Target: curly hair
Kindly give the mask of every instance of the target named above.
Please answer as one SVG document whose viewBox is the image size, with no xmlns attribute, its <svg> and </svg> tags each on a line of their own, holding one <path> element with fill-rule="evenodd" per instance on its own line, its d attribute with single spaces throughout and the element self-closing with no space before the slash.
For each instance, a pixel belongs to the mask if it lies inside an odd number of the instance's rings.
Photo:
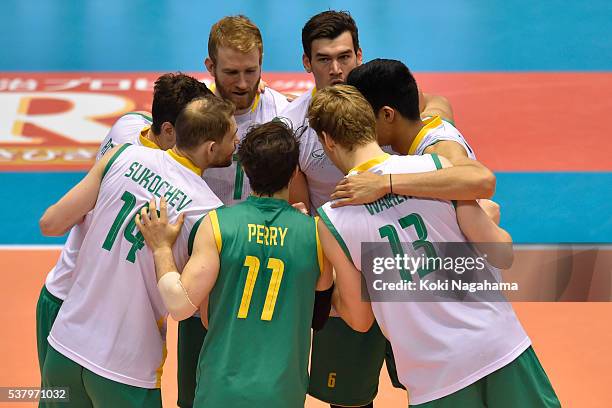
<svg viewBox="0 0 612 408">
<path fill-rule="evenodd" d="M 250 127 L 238 148 L 238 158 L 249 180 L 252 190 L 259 195 L 271 196 L 275 193 L 287 187 L 299 161 L 299 142 L 290 127 L 280 119 L 276 118 L 270 122 Z"/>
</svg>

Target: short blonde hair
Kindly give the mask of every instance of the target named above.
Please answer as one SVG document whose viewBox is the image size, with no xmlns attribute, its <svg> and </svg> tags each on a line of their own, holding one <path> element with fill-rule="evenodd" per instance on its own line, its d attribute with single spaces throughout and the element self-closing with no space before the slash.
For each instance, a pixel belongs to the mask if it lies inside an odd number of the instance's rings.
<svg viewBox="0 0 612 408">
<path fill-rule="evenodd" d="M 354 147 L 377 141 L 375 130 L 376 122 L 373 110 L 368 102 L 355 87 L 347 85 L 335 85 L 317 91 L 313 97 L 308 112 L 309 126 L 316 131 L 317 135 L 321 137 L 324 130 L 332 140 L 351 152 Z"/>
<path fill-rule="evenodd" d="M 254 23 L 244 15 L 237 15 L 224 17 L 212 26 L 209 36 L 208 47 L 208 54 L 212 61 L 216 63 L 219 47 L 225 46 L 244 53 L 248 53 L 256 47 L 259 51 L 261 64 L 263 52 L 263 43 L 260 31 Z"/>
</svg>

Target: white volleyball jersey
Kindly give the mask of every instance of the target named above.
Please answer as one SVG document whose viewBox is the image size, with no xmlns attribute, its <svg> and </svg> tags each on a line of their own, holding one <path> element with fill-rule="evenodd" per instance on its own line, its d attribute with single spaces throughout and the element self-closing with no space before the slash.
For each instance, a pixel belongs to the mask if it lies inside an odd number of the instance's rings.
<svg viewBox="0 0 612 408">
<path fill-rule="evenodd" d="M 382 331 L 392 344 L 399 380 L 407 388 L 411 405 L 424 403 L 452 394 L 510 363 L 529 347 L 530 341 L 514 313 L 510 304 L 505 302 L 446 302 L 380 301 L 372 301 L 372 309 Z M 357 268 L 362 271 L 362 243 L 384 243 L 383 248 L 392 243 L 390 237 L 396 234 L 399 242 L 410 243 L 425 239 L 435 246 L 436 242 L 467 242 L 458 225 L 454 208 L 449 201 L 415 198 L 404 196 L 388 195 L 373 203 L 332 209 L 328 203 L 318 210 L 321 217 Z M 436 169 L 434 155 L 418 156 L 389 156 L 376 158 L 361 166 L 356 170 L 384 174 L 424 172 Z M 392 274 L 385 282 L 401 281 L 399 271 L 383 271 Z M 413 253 L 411 245 L 402 247 L 406 254 Z M 394 256 L 390 245 L 387 253 L 380 256 Z M 413 281 L 418 282 L 421 278 L 415 273 Z"/>
<path fill-rule="evenodd" d="M 215 168 L 207 169 L 204 175 L 204 179 L 212 190 L 221 200 L 226 205 L 231 205 L 243 201 L 250 194 L 251 190 L 248 179 L 242 167 L 238 162 L 237 155 L 234 154 L 231 166 L 222 168 Z M 250 111 L 244 114 L 235 116 L 238 128 L 238 137 L 241 142 L 251 125 L 265 123 L 280 115 L 281 111 L 289 104 L 285 96 L 267 87 L 263 94 L 257 94 Z"/>
<path fill-rule="evenodd" d="M 159 294 L 153 257 L 134 221 L 134 215 L 154 197 L 167 197 L 169 222 L 175 222 L 180 212 L 185 214 L 185 223 L 173 247 L 173 253 L 178 269 L 182 270 L 188 258 L 188 248 L 195 235 L 194 225 L 209 211 L 223 205 L 201 178 L 201 171 L 188 160 L 175 154 L 172 150 L 164 151 L 135 146 L 125 145 L 109 163 L 105 171 L 91 221 L 75 266 L 75 280 L 54 324 L 48 339 L 51 346 L 65 356 L 100 376 L 125 384 L 145 388 L 159 388 L 166 353 L 165 344 L 167 311 Z"/>
<path fill-rule="evenodd" d="M 476 160 L 475 154 L 473 150 L 469 145 L 461 133 L 450 123 L 441 119 L 439 116 L 429 117 L 430 118 L 422 119 L 425 125 L 417 135 L 411 145 L 408 154 L 413 155 L 422 155 L 427 147 L 444 140 L 457 142 L 464 148 L 469 158 Z"/>
<path fill-rule="evenodd" d="M 300 148 L 300 169 L 306 175 L 311 204 L 311 208 L 316 209 L 328 201 L 337 184 L 344 176 L 326 155 L 315 131 L 308 126 L 307 113 L 310 102 L 316 90 L 312 89 L 293 101 L 281 115 L 289 119 L 295 130 L 302 127 L 302 132 Z M 424 119 L 425 126 L 416 137 L 410 148 L 409 154 L 421 156 L 426 148 L 442 140 L 449 140 L 458 142 L 465 148 L 469 157 L 475 159 L 474 153 L 461 134 L 455 127 L 436 116 Z M 393 153 L 390 147 L 385 147 L 385 151 Z"/>
<path fill-rule="evenodd" d="M 308 126 L 308 122 L 307 115 L 310 102 L 316 90 L 312 89 L 311 91 L 306 92 L 289 104 L 286 110 L 280 115 L 290 120 L 295 131 L 299 129 L 301 133 L 299 163 L 300 169 L 306 177 L 308 186 L 310 201 L 310 207 L 313 211 L 328 201 L 337 184 L 344 176 L 340 170 L 335 166 L 325 153 L 315 131 Z"/>
<path fill-rule="evenodd" d="M 73 277 L 73 273 L 79 251 L 92 217 L 88 214 L 83 221 L 72 228 L 63 247 L 56 265 L 51 269 L 46 278 L 45 285 L 48 291 L 53 295 L 61 300 L 65 299 L 72 285 Z M 129 143 L 135 145 L 139 145 L 154 148 L 158 148 L 156 145 L 145 137 L 152 123 L 152 119 L 144 115 L 135 113 L 128 113 L 117 120 L 101 144 L 96 157 L 96 161 L 100 159 L 106 151 L 119 144 Z"/>
</svg>

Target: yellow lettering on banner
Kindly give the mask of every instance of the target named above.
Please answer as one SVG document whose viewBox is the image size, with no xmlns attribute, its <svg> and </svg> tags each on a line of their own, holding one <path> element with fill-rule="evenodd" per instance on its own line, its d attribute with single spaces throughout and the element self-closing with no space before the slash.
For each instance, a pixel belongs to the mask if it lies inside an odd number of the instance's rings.
<svg viewBox="0 0 612 408">
<path fill-rule="evenodd" d="M 256 225 L 254 224 L 248 224 L 248 241 L 251 242 L 252 237 L 255 236 L 256 232 Z"/>
<path fill-rule="evenodd" d="M 0 93 L 0 109 L 3 113 L 3 117 L 0 123 L 0 142 L 7 143 L 25 143 L 34 145 L 41 142 L 39 138 L 30 138 L 22 135 L 23 125 L 28 123 L 54 133 L 78 143 L 99 143 L 109 131 L 110 126 L 99 122 L 94 119 L 120 115 L 133 109 L 135 106 L 132 100 L 122 96 L 96 93 L 76 92 L 12 92 L 8 93 Z M 70 109 L 52 114 L 47 113 L 35 114 L 27 111 L 27 105 L 36 100 L 66 101 L 70 103 Z"/>
<path fill-rule="evenodd" d="M 284 241 L 286 234 L 288 230 L 287 226 L 286 228 L 279 228 L 279 232 L 281 241 L 281 246 L 284 246 Z"/>
</svg>

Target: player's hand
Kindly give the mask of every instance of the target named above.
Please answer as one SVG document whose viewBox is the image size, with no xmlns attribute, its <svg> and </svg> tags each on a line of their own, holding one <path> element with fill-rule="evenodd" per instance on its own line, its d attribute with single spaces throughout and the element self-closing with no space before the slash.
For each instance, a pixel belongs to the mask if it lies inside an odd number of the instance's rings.
<svg viewBox="0 0 612 408">
<path fill-rule="evenodd" d="M 267 81 L 266 83 L 263 79 L 260 79 L 260 80 L 257 91 L 258 94 L 263 94 L 265 91 L 266 87 L 268 87 Z"/>
<path fill-rule="evenodd" d="M 388 176 L 378 175 L 367 171 L 343 178 L 337 185 L 331 196 L 332 202 L 331 206 L 334 208 L 349 205 L 354 205 L 368 203 L 372 202 L 386 194 L 386 189 L 389 185 Z"/>
<path fill-rule="evenodd" d="M 161 249 L 171 249 L 177 238 L 184 221 L 184 213 L 180 214 L 175 224 L 169 223 L 167 212 L 167 202 L 163 196 L 160 201 L 160 207 L 157 211 L 155 197 L 150 200 L 148 207 L 143 207 L 140 212 L 135 218 L 135 222 L 139 230 L 142 234 L 147 245 L 154 252 Z"/>
<path fill-rule="evenodd" d="M 478 203 L 482 209 L 487 215 L 495 224 L 499 225 L 501 213 L 499 204 L 491 200 L 487 199 L 478 199 Z"/>
<path fill-rule="evenodd" d="M 306 215 L 308 215 L 308 210 L 306 206 L 303 202 L 299 202 L 292 204 L 292 207 L 298 210 L 302 213 Z"/>
</svg>

